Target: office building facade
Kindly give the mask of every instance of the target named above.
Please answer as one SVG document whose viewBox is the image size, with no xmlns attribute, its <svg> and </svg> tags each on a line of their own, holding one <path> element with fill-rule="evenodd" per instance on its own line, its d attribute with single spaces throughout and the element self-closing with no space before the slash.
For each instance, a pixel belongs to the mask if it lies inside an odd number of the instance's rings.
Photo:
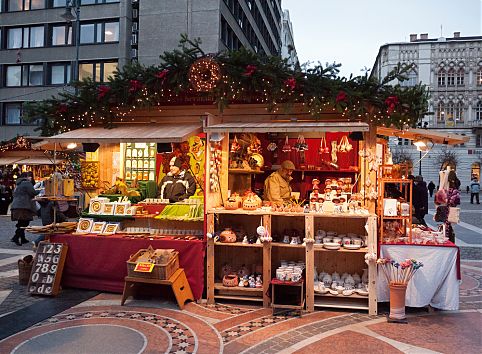
<svg viewBox="0 0 482 354">
<path fill-rule="evenodd" d="M 79 79 L 91 78 L 97 82 L 106 82 L 115 69 L 135 60 L 145 65 L 159 64 L 159 55 L 165 51 L 171 51 L 178 46 L 181 34 L 185 33 L 191 38 L 201 38 L 204 53 L 213 53 L 224 50 L 235 50 L 244 47 L 257 53 L 278 56 L 282 53 L 281 31 L 283 14 L 280 0 L 78 0 L 80 5 L 80 26 L 77 61 L 76 30 L 75 21 L 67 23 L 63 16 L 67 4 L 75 6 L 76 1 L 56 0 L 0 0 L 0 141 L 8 140 L 18 135 L 38 136 L 34 129 L 38 123 L 22 121 L 22 107 L 25 102 L 43 100 L 63 92 L 74 92 L 70 84 L 78 61 Z"/>
</svg>

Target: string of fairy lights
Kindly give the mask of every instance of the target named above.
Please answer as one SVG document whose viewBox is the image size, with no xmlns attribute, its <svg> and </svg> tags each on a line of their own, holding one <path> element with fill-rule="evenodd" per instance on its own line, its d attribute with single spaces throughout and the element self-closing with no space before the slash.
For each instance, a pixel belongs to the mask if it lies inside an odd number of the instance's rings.
<svg viewBox="0 0 482 354">
<path fill-rule="evenodd" d="M 313 88 L 310 80 L 314 75 L 308 76 L 302 72 L 286 71 L 283 78 L 277 77 L 276 70 L 269 72 L 270 66 L 261 64 L 241 66 L 223 62 L 218 58 L 207 56 L 193 61 L 189 68 L 181 70 L 172 66 L 164 67 L 159 70 L 147 69 L 151 75 L 139 75 L 139 79 L 131 80 L 126 79 L 129 75 L 125 74 L 116 76 L 111 82 L 102 84 L 102 90 L 97 86 L 84 88 L 80 82 L 80 97 L 61 98 L 38 104 L 32 108 L 31 115 L 45 115 L 54 122 L 50 124 L 58 131 L 64 131 L 101 124 L 135 121 L 134 111 L 147 107 L 161 111 L 166 106 L 177 104 L 215 104 L 221 109 L 234 102 L 243 103 L 265 104 L 267 110 L 274 112 L 286 111 L 286 104 L 300 103 L 314 118 L 328 112 L 337 112 L 348 120 L 361 120 L 379 125 L 396 125 L 400 127 L 414 125 L 427 105 L 426 90 L 423 86 L 399 88 L 395 91 L 378 91 L 371 97 L 359 98 L 368 87 L 356 87 L 353 82 L 337 81 L 324 77 L 325 82 L 333 81 L 332 86 Z"/>
</svg>

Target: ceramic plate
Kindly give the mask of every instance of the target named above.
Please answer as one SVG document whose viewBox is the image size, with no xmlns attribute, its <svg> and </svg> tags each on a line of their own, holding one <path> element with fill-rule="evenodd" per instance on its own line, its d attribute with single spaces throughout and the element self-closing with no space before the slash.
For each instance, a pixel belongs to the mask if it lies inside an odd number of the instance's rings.
<svg viewBox="0 0 482 354">
<path fill-rule="evenodd" d="M 338 243 L 324 243 L 323 245 L 326 249 L 333 250 L 338 250 L 340 248 L 340 244 Z"/>
<path fill-rule="evenodd" d="M 351 250 L 357 250 L 361 248 L 361 246 L 360 245 L 350 244 L 346 244 L 345 243 L 344 248 Z"/>
<path fill-rule="evenodd" d="M 368 296 L 368 291 L 367 291 L 363 289 L 356 289 L 356 292 L 360 295 L 364 296 Z"/>
</svg>

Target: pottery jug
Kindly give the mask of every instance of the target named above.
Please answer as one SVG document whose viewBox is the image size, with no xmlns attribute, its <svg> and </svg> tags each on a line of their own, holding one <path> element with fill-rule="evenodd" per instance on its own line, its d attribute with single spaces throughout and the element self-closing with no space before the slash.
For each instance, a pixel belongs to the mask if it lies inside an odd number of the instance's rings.
<svg viewBox="0 0 482 354">
<path fill-rule="evenodd" d="M 232 243 L 236 242 L 236 234 L 229 228 L 227 228 L 221 232 L 220 235 L 220 241 L 223 242 L 228 243 Z"/>
</svg>

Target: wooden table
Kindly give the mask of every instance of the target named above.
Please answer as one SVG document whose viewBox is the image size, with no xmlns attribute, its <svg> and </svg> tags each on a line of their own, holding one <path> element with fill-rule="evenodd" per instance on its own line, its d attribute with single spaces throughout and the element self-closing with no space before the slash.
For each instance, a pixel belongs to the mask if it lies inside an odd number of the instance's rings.
<svg viewBox="0 0 482 354">
<path fill-rule="evenodd" d="M 277 279 L 272 279 L 271 283 L 272 291 L 272 301 L 271 306 L 274 314 L 276 308 L 287 309 L 300 310 L 300 317 L 302 316 L 302 312 L 304 308 L 305 304 L 304 289 L 304 281 L 303 279 L 297 282 L 285 281 L 281 281 Z M 278 302 L 280 299 L 276 299 L 275 294 L 276 294 L 275 290 L 277 287 L 281 287 L 278 291 L 282 292 L 284 288 L 290 287 L 291 288 L 298 288 L 297 291 L 299 291 L 300 299 L 298 303 L 291 304 Z"/>
<path fill-rule="evenodd" d="M 123 294 L 121 302 L 121 306 L 125 304 L 126 299 L 130 296 L 135 296 L 136 288 L 138 284 L 165 285 L 169 285 L 172 289 L 177 301 L 178 305 L 181 310 L 183 309 L 186 301 L 188 300 L 195 301 L 190 287 L 183 269 L 179 268 L 168 280 L 164 280 L 144 278 L 126 276 Z"/>
</svg>

